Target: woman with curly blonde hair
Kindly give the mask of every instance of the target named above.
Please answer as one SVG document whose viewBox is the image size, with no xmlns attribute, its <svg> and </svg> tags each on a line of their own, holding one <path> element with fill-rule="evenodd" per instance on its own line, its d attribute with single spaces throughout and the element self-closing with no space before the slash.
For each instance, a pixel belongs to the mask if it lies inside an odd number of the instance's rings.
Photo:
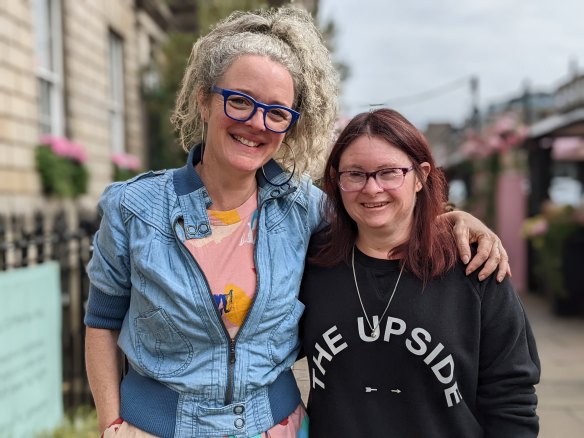
<svg viewBox="0 0 584 438">
<path fill-rule="evenodd" d="M 101 225 L 94 241 L 94 252 L 88 268 L 91 285 L 86 317 L 87 371 L 104 436 L 161 437 L 306 437 L 308 421 L 291 368 L 299 350 L 298 323 L 304 307 L 297 298 L 309 239 L 323 224 L 318 207 L 323 193 L 312 185 L 309 174 L 315 175 L 331 141 L 339 79 L 319 32 L 308 12 L 291 6 L 269 11 L 235 12 L 194 43 L 172 119 L 188 156 L 184 168 L 146 173 L 126 182 L 111 184 L 100 199 Z M 468 239 L 483 235 L 481 255 L 473 261 L 479 267 L 498 239 L 477 220 L 463 213 L 455 213 L 463 249 L 469 254 Z M 119 361 L 117 345 L 128 360 L 128 370 L 120 384 L 117 369 Z M 485 269 L 494 271 L 499 254 L 494 252 Z M 504 260 L 498 269 L 508 269 Z"/>
</svg>

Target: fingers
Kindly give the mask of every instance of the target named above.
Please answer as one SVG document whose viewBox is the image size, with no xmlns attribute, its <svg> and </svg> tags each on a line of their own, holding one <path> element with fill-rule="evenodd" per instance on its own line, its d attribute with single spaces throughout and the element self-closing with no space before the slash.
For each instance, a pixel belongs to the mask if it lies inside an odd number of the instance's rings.
<svg viewBox="0 0 584 438">
<path fill-rule="evenodd" d="M 461 259 L 466 265 L 466 276 L 482 267 L 479 273 L 479 281 L 483 280 L 496 271 L 496 280 L 501 283 L 507 274 L 511 275 L 508 255 L 498 236 L 475 217 L 464 212 L 452 212 L 442 215 L 444 216 L 448 215 L 450 221 L 454 223 L 453 230 L 455 236 L 457 248 Z M 477 252 L 473 258 L 470 246 L 474 242 L 478 242 Z"/>
<path fill-rule="evenodd" d="M 492 247 L 487 259 L 482 269 L 479 273 L 478 279 L 482 281 L 493 273 L 498 267 L 502 260 L 501 256 L 501 252 L 498 244 L 496 242 Z"/>
<path fill-rule="evenodd" d="M 495 240 L 490 236 L 482 234 L 477 238 L 478 245 L 477 252 L 468 264 L 466 268 L 466 274 L 468 275 L 476 270 L 484 264 L 483 268 L 479 274 L 479 280 L 482 281 L 495 270 L 498 264 L 499 251 L 493 251 L 495 245 L 494 244 Z"/>
<path fill-rule="evenodd" d="M 496 279 L 500 284 L 508 273 L 511 277 L 511 272 L 508 255 L 500 240 L 495 236 L 490 236 L 479 239 L 479 248 L 483 239 L 484 242 L 484 248 L 488 248 L 488 240 L 493 239 L 489 252 L 479 250 L 467 268 L 467 275 L 471 272 L 475 262 L 477 263 L 477 269 L 480 265 L 480 261 L 484 261 L 484 265 L 480 272 L 478 277 L 480 281 L 482 281 L 496 271 L 497 271 Z"/>
<path fill-rule="evenodd" d="M 471 251 L 470 244 L 469 229 L 464 220 L 457 220 L 453 227 L 454 236 L 455 234 L 456 243 L 460 257 L 464 264 L 468 264 L 471 258 Z M 479 267 L 479 263 L 473 270 Z"/>
<path fill-rule="evenodd" d="M 511 268 L 509 262 L 509 258 L 507 252 L 500 242 L 499 244 L 499 248 L 501 255 L 501 259 L 497 275 L 497 282 L 502 282 L 507 274 L 511 277 L 512 275 Z"/>
</svg>

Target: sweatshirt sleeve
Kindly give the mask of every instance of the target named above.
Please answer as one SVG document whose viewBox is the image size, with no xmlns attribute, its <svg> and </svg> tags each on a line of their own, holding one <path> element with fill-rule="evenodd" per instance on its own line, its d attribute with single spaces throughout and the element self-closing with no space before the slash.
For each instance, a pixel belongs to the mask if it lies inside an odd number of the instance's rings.
<svg viewBox="0 0 584 438">
<path fill-rule="evenodd" d="M 480 361 L 479 377 L 477 393 L 477 404 L 479 417 L 485 431 L 485 438 L 518 438 L 537 437 L 539 429 L 539 419 L 536 414 L 537 398 L 534 385 L 540 381 L 540 364 L 533 333 L 520 301 L 508 278 L 498 285 L 492 275 L 483 285 L 481 320 Z"/>
<path fill-rule="evenodd" d="M 90 284 L 89 297 L 84 321 L 87 326 L 113 330 L 119 330 L 129 306 L 131 285 L 130 270 L 129 240 L 126 231 L 125 223 L 128 217 L 122 206 L 122 202 L 125 185 L 117 183 L 108 187 L 100 199 L 98 206 L 98 212 L 101 217 L 100 227 L 94 237 L 93 244 L 93 253 L 87 267 Z"/>
</svg>

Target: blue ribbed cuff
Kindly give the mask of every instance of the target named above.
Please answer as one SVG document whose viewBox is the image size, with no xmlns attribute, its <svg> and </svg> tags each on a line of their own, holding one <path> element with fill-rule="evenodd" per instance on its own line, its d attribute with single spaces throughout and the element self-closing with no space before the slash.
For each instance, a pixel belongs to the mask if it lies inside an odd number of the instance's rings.
<svg viewBox="0 0 584 438">
<path fill-rule="evenodd" d="M 120 330 L 123 320 L 130 304 L 130 296 L 113 296 L 105 293 L 94 286 L 90 285 L 89 297 L 84 321 L 85 325 L 95 328 L 114 330 Z"/>
<path fill-rule="evenodd" d="M 124 420 L 144 431 L 162 438 L 170 438 L 174 437 L 179 394 L 162 384 L 152 379 L 139 375 L 130 365 L 128 373 L 121 382 L 121 415 Z"/>
<path fill-rule="evenodd" d="M 301 402 L 301 394 L 291 369 L 281 373 L 275 381 L 268 387 L 268 396 L 272 413 L 274 424 L 278 424 L 290 415 L 297 407 Z"/>
</svg>

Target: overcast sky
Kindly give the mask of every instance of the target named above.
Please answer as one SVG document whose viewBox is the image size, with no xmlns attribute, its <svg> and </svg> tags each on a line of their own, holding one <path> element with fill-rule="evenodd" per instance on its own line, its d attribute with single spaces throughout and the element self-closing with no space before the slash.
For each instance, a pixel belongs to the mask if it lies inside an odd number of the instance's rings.
<svg viewBox="0 0 584 438">
<path fill-rule="evenodd" d="M 430 121 L 460 123 L 467 117 L 471 106 L 469 78 L 475 74 L 479 80 L 479 101 L 482 107 L 494 102 L 520 94 L 526 79 L 534 90 L 551 90 L 569 77 L 570 62 L 576 61 L 580 71 L 584 72 L 584 0 L 320 0 L 319 20 L 333 20 L 337 28 L 335 57 L 349 66 L 351 74 L 344 84 L 341 100 L 344 113 L 350 116 L 369 109 L 368 103 L 385 103 L 401 112 L 422 129 Z"/>
</svg>

